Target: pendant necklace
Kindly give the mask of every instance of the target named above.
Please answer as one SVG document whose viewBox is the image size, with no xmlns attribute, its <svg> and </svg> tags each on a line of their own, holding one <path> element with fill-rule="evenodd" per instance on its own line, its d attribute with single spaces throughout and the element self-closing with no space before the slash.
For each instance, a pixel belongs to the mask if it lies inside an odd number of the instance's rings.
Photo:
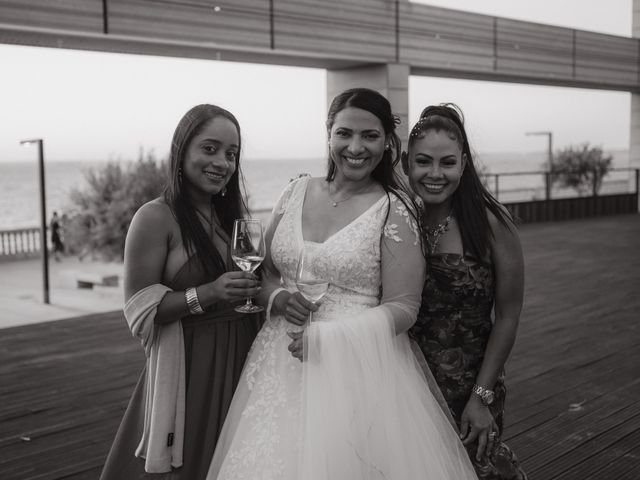
<svg viewBox="0 0 640 480">
<path fill-rule="evenodd" d="M 430 254 L 433 255 L 437 248 L 439 242 L 442 236 L 449 228 L 450 223 L 453 219 L 453 210 L 448 215 L 443 222 L 437 224 L 435 228 L 430 228 L 423 224 L 423 226 Z"/>
<path fill-rule="evenodd" d="M 345 198 L 344 198 L 340 200 L 334 200 L 331 190 L 331 187 L 332 181 L 328 181 L 328 193 L 331 203 L 333 207 L 337 207 L 339 204 L 344 202 L 350 199 L 356 195 L 366 192 L 370 187 L 370 185 L 368 185 L 364 188 L 353 193 Z"/>
</svg>

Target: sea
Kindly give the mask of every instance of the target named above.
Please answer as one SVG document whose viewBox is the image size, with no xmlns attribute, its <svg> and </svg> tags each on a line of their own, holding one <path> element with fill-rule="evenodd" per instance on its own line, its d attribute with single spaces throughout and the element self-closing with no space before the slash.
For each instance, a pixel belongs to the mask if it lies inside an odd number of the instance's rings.
<svg viewBox="0 0 640 480">
<path fill-rule="evenodd" d="M 0 161 L 0 230 L 25 228 L 39 225 L 39 210 L 40 206 L 37 162 L 22 162 Z M 326 172 L 326 159 L 288 159 L 284 160 L 246 159 L 242 166 L 251 209 L 270 209 L 276 202 L 282 190 L 291 179 L 302 173 L 321 176 Z M 50 161 L 45 165 L 47 221 L 55 210 L 60 214 L 74 210 L 70 201 L 70 190 L 86 188 L 86 173 L 92 169 L 99 169 L 105 162 L 79 161 Z M 539 171 L 544 169 L 546 152 L 528 153 L 499 153 L 477 154 L 475 159 L 480 171 L 487 173 L 506 173 Z M 544 193 L 543 177 L 537 173 L 532 175 L 500 176 L 499 182 L 500 200 L 507 201 L 515 195 L 537 198 Z M 629 153 L 624 150 L 607 152 L 613 155 L 613 166 L 618 168 L 629 167 Z M 609 182 L 618 184 L 617 188 L 624 188 L 631 183 L 631 175 L 625 172 Z M 495 179 L 488 178 L 487 185 L 492 191 L 495 187 Z"/>
</svg>

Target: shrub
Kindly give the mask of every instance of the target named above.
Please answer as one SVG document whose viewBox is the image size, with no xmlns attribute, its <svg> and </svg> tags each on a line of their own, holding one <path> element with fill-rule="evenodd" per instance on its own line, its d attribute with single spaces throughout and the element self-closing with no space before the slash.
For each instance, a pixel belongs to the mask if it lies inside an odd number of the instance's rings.
<svg viewBox="0 0 640 480">
<path fill-rule="evenodd" d="M 551 179 L 553 183 L 559 183 L 563 186 L 573 188 L 582 196 L 592 191 L 595 196 L 599 191 L 602 184 L 602 180 L 607 174 L 611 167 L 612 155 L 605 156 L 601 147 L 590 147 L 588 143 L 575 147 L 570 146 L 558 152 L 553 160 L 551 172 Z"/>
<path fill-rule="evenodd" d="M 137 161 L 133 163 L 123 163 L 112 160 L 100 167 L 88 170 L 85 174 L 87 185 L 85 189 L 74 189 L 70 196 L 72 213 L 65 226 L 65 236 L 66 246 L 69 252 L 78 254 L 82 258 L 87 254 L 106 260 L 123 260 L 126 234 L 133 215 L 141 205 L 157 197 L 161 194 L 165 181 L 165 171 L 166 161 L 158 162 L 152 153 L 145 155 L 142 151 Z"/>
</svg>

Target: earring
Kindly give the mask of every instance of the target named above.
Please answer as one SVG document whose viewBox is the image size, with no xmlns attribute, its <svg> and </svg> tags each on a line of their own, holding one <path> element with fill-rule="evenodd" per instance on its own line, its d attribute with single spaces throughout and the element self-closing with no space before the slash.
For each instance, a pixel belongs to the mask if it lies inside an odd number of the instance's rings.
<svg viewBox="0 0 640 480">
<path fill-rule="evenodd" d="M 178 170 L 178 176 L 179 182 L 181 185 L 182 181 L 182 167 L 179 167 Z"/>
<path fill-rule="evenodd" d="M 390 149 L 390 145 L 388 144 L 385 145 L 385 150 L 389 150 Z"/>
<path fill-rule="evenodd" d="M 220 195 L 223 197 L 225 197 L 227 193 L 227 189 L 226 186 L 221 190 Z"/>
</svg>

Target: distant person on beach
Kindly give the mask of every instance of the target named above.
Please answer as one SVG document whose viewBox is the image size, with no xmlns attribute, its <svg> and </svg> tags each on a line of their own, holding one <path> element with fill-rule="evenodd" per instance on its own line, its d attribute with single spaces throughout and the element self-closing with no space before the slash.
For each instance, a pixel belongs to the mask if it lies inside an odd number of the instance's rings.
<svg viewBox="0 0 640 480">
<path fill-rule="evenodd" d="M 50 223 L 50 232 L 52 247 L 52 251 L 54 259 L 59 262 L 61 260 L 61 256 L 64 252 L 64 245 L 62 237 L 62 231 L 61 222 L 58 216 L 57 211 L 54 211 Z"/>
<path fill-rule="evenodd" d="M 206 476 L 218 437 L 248 352 L 258 330 L 260 319 L 257 314 L 242 314 L 234 311 L 234 304 L 258 293 L 260 283 L 254 274 L 233 270 L 229 246 L 234 220 L 246 214 L 246 206 L 242 196 L 240 167 L 241 137 L 238 121 L 230 112 L 213 105 L 198 105 L 187 112 L 176 127 L 170 151 L 169 176 L 164 195 L 142 206 L 134 216 L 127 235 L 125 250 L 125 316 L 134 335 L 141 339 L 147 358 L 146 366 L 133 394 L 101 475 L 101 480 L 125 480 L 143 478 L 168 478 L 186 480 L 203 480 Z"/>
<path fill-rule="evenodd" d="M 417 321 L 410 330 L 410 336 L 415 339 L 423 352 L 458 426 L 479 478 L 483 480 L 522 480 L 527 478 L 510 448 L 501 441 L 505 401 L 504 366 L 515 340 L 523 299 L 524 268 L 522 251 L 517 230 L 509 213 L 489 193 L 478 178 L 464 126 L 462 113 L 454 104 L 426 107 L 410 134 L 407 150 L 403 155 L 402 161 L 413 191 L 422 200 L 421 229 L 426 252 L 427 272 Z"/>
<path fill-rule="evenodd" d="M 265 479 L 290 480 L 407 480 L 431 478 L 441 480 L 470 480 L 476 478 L 461 441 L 429 387 L 412 350 L 406 332 L 416 319 L 424 275 L 424 262 L 414 208 L 394 170 L 400 154 L 400 141 L 395 131 L 397 123 L 387 99 L 373 90 L 362 88 L 344 91 L 333 100 L 327 118 L 329 157 L 325 177 L 304 176 L 289 183 L 274 210 L 268 233 L 262 293 L 258 298 L 267 308 L 267 317 L 248 358 L 213 459 L 209 480 Z"/>
</svg>

